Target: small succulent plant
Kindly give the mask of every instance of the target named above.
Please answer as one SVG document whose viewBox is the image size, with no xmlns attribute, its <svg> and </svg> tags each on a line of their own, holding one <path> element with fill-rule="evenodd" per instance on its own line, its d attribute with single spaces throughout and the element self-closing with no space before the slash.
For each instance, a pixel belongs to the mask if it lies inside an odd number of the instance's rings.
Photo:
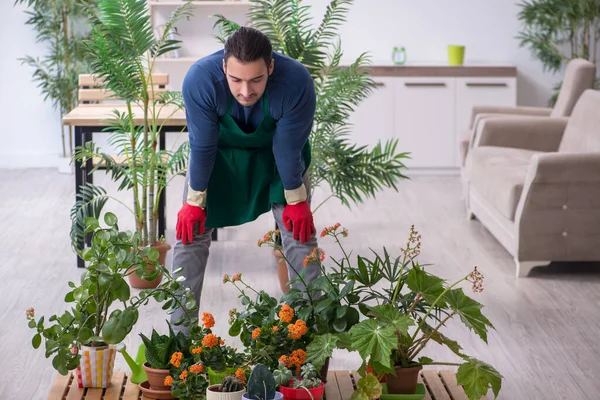
<svg viewBox="0 0 600 400">
<path fill-rule="evenodd" d="M 240 379 L 233 375 L 226 375 L 220 385 L 220 391 L 223 392 L 236 392 L 241 390 L 244 389 L 244 385 Z"/>
<path fill-rule="evenodd" d="M 271 400 L 275 397 L 276 385 L 273 375 L 265 365 L 261 364 L 257 364 L 252 371 L 248 380 L 247 387 L 248 398 L 252 400 Z"/>
</svg>

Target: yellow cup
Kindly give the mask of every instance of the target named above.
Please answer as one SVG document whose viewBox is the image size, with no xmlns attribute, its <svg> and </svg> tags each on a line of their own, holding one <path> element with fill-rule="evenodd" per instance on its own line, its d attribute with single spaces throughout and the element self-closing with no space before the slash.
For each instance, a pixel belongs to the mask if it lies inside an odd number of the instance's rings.
<svg viewBox="0 0 600 400">
<path fill-rule="evenodd" d="M 459 45 L 448 45 L 447 52 L 448 50 L 448 64 L 451 65 L 463 65 L 464 59 L 465 50 L 465 46 Z"/>
</svg>

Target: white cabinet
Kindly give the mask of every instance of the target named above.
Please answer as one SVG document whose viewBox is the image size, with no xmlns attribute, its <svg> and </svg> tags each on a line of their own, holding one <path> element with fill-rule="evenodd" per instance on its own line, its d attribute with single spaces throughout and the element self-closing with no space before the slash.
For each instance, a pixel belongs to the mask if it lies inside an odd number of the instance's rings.
<svg viewBox="0 0 600 400">
<path fill-rule="evenodd" d="M 454 170 L 459 168 L 458 143 L 463 132 L 467 129 L 473 107 L 479 105 L 516 106 L 516 77 L 455 77 L 451 76 L 395 77 L 385 77 L 373 76 L 373 80 L 378 84 L 378 89 L 359 105 L 351 115 L 350 121 L 353 125 L 351 138 L 354 143 L 371 147 L 378 142 L 391 138 L 398 138 L 398 151 L 411 153 L 411 158 L 404 161 L 409 169 L 422 170 Z"/>
<path fill-rule="evenodd" d="M 395 90 L 396 78 L 380 77 L 374 77 L 373 79 L 377 86 L 375 90 L 362 102 L 356 107 L 355 111 L 350 114 L 349 122 L 352 124 L 351 131 L 352 142 L 360 146 L 366 145 L 372 149 L 378 141 L 382 141 L 395 137 L 394 114 L 396 108 L 395 103 Z"/>
<path fill-rule="evenodd" d="M 516 106 L 516 78 L 485 78 L 477 77 L 475 78 L 456 78 L 456 102 L 457 110 L 456 131 L 460 136 L 468 127 L 472 112 L 472 108 L 477 105 L 504 106 Z"/>
<path fill-rule="evenodd" d="M 411 159 L 405 161 L 408 168 L 444 168 L 454 166 L 454 153 L 450 151 L 455 145 L 453 130 L 455 123 L 455 82 L 453 78 L 424 77 L 422 78 L 397 78 L 396 82 L 394 119 L 395 125 L 395 134 L 399 141 L 399 150 L 410 152 Z"/>
</svg>

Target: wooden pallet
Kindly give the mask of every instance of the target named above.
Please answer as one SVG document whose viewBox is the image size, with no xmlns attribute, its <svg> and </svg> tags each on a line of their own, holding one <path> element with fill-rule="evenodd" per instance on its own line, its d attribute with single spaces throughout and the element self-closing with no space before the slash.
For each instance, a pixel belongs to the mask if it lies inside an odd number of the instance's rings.
<svg viewBox="0 0 600 400">
<path fill-rule="evenodd" d="M 423 400 L 468 400 L 463 388 L 457 385 L 455 371 L 447 370 L 438 371 L 430 370 L 422 370 L 418 379 L 419 383 L 425 383 L 426 394 Z M 325 386 L 325 400 L 348 400 L 356 388 L 356 383 L 361 376 L 355 371 L 329 371 L 327 377 L 327 382 Z M 487 400 L 487 397 L 483 396 L 480 400 Z"/>
<path fill-rule="evenodd" d="M 47 399 L 50 400 L 138 400 L 142 398 L 142 394 L 137 384 L 130 382 L 127 375 L 123 372 L 114 372 L 110 385 L 107 389 L 95 388 L 79 388 L 76 376 L 71 372 L 66 376 L 58 375 L 53 384 Z"/>
<path fill-rule="evenodd" d="M 127 375 L 123 372 L 115 372 L 112 379 L 112 385 L 106 389 L 78 388 L 76 378 L 72 372 L 67 376 L 57 375 L 47 400 L 138 400 L 143 399 L 142 394 L 137 385 L 129 381 Z M 450 370 L 435 371 L 431 370 L 422 370 L 419 377 L 419 382 L 424 383 L 426 390 L 425 400 L 468 400 L 464 390 L 456 384 L 455 372 Z M 329 371 L 327 377 L 324 396 L 324 400 L 349 400 L 356 387 L 356 383 L 360 377 L 356 371 Z M 484 395 L 481 400 L 488 400 Z"/>
</svg>

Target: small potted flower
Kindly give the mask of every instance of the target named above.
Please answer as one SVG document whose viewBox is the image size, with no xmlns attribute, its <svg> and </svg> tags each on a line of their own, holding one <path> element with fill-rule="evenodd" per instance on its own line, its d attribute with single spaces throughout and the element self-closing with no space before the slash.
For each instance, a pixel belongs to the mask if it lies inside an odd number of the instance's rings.
<svg viewBox="0 0 600 400">
<path fill-rule="evenodd" d="M 276 384 L 279 388 L 285 400 L 318 400 L 322 399 L 324 390 L 324 383 L 318 377 L 317 371 L 313 365 L 309 363 L 304 364 L 301 368 L 301 375 L 295 377 L 291 371 L 285 365 L 283 361 L 279 361 L 278 369 L 273 373 Z"/>
</svg>

